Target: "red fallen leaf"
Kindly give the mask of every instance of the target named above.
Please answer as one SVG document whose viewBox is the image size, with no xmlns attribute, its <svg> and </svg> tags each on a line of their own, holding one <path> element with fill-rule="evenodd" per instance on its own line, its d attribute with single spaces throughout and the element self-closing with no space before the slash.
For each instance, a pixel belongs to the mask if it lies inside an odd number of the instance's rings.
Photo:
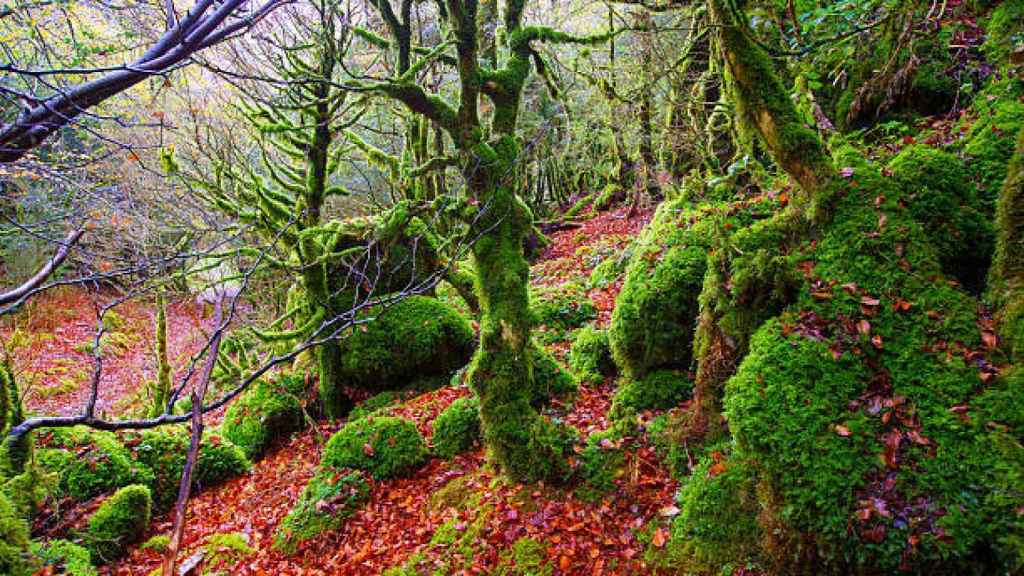
<svg viewBox="0 0 1024 576">
<path fill-rule="evenodd" d="M 916 141 L 915 140 L 913 136 L 908 135 L 903 137 L 903 143 L 907 145 L 912 144 Z"/>
<path fill-rule="evenodd" d="M 861 304 L 866 306 L 873 307 L 880 305 L 880 300 L 876 298 L 869 296 L 862 296 L 860 300 Z"/>
<path fill-rule="evenodd" d="M 667 540 L 667 535 L 664 529 L 659 527 L 654 533 L 652 537 L 652 543 L 655 547 L 660 548 L 664 547 Z"/>
<path fill-rule="evenodd" d="M 369 443 L 364 443 L 363 447 L 363 451 L 365 455 L 369 457 L 374 457 L 375 453 L 373 446 Z"/>
<path fill-rule="evenodd" d="M 893 430 L 883 435 L 883 441 L 885 446 L 884 457 L 887 467 L 894 469 L 898 467 L 897 458 L 900 445 L 902 441 L 902 433 L 898 430 Z"/>
<path fill-rule="evenodd" d="M 882 542 L 885 538 L 886 530 L 884 525 L 880 524 L 861 531 L 861 535 L 863 539 L 869 542 L 878 543 Z"/>
<path fill-rule="evenodd" d="M 827 300 L 832 298 L 832 294 L 831 291 L 815 291 L 810 294 L 816 299 L 821 300 Z"/>
<path fill-rule="evenodd" d="M 851 282 L 849 283 L 842 284 L 842 288 L 851 295 L 855 295 L 858 288 L 856 283 Z"/>
<path fill-rule="evenodd" d="M 887 222 L 887 216 L 884 212 L 879 214 L 878 223 L 878 228 L 880 229 L 884 228 Z"/>
<path fill-rule="evenodd" d="M 981 335 L 984 346 L 989 349 L 993 349 L 997 347 L 998 343 L 998 337 L 995 332 L 988 330 L 984 330 Z"/>
<path fill-rule="evenodd" d="M 870 322 L 865 319 L 860 319 L 856 325 L 858 333 L 862 335 L 868 335 L 871 330 L 871 326 Z"/>
<path fill-rule="evenodd" d="M 917 444 L 922 445 L 929 445 L 929 440 L 921 435 L 916 429 L 912 429 L 907 432 L 907 437 L 912 441 Z"/>
<path fill-rule="evenodd" d="M 875 334 L 877 335 L 872 336 L 871 341 L 872 345 L 877 349 L 883 349 L 883 341 L 881 335 Z"/>
<path fill-rule="evenodd" d="M 569 570 L 572 566 L 572 562 L 569 557 L 565 555 L 561 555 L 559 561 L 559 565 L 560 569 L 564 572 Z"/>
<path fill-rule="evenodd" d="M 714 477 L 721 474 L 725 472 L 727 468 L 724 462 L 717 462 L 711 466 L 708 470 L 708 477 Z"/>
<path fill-rule="evenodd" d="M 949 409 L 950 412 L 956 414 L 965 414 L 968 410 L 968 405 L 956 405 Z"/>
<path fill-rule="evenodd" d="M 838 343 L 835 343 L 830 346 L 829 351 L 835 361 L 838 361 L 842 355 L 842 351 Z"/>
<path fill-rule="evenodd" d="M 841 425 L 836 425 L 835 430 L 838 435 L 842 437 L 848 437 L 851 435 L 851 431 L 845 426 Z"/>
<path fill-rule="evenodd" d="M 841 176 L 845 178 L 849 178 L 853 176 L 855 170 L 851 167 L 845 167 L 840 170 L 840 172 Z"/>
</svg>

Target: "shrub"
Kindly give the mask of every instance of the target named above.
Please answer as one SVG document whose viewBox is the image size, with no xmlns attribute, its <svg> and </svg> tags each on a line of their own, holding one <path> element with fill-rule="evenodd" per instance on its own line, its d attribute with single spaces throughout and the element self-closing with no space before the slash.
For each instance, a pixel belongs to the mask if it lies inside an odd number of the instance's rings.
<svg viewBox="0 0 1024 576">
<path fill-rule="evenodd" d="M 274 440 L 285 437 L 292 433 L 303 428 L 305 424 L 305 417 L 300 400 L 287 389 L 283 382 L 259 381 L 231 404 L 225 414 L 221 429 L 226 438 L 243 450 L 246 456 L 251 459 L 257 458 L 263 454 Z"/>
<path fill-rule="evenodd" d="M 637 413 L 647 410 L 672 408 L 677 405 L 692 392 L 693 384 L 685 375 L 673 370 L 657 370 L 638 380 L 625 380 L 621 382 L 612 400 L 610 415 L 614 421 L 627 421 L 633 419 Z"/>
<path fill-rule="evenodd" d="M 481 436 L 479 410 L 479 401 L 474 397 L 463 397 L 455 400 L 443 411 L 438 415 L 433 424 L 433 437 L 434 453 L 443 458 L 450 459 L 456 455 L 467 450 L 479 441 Z"/>
<path fill-rule="evenodd" d="M 369 496 L 369 486 L 362 473 L 355 471 L 340 471 L 329 469 L 323 469 L 310 480 L 293 508 L 276 529 L 274 539 L 274 548 L 289 554 L 293 553 L 299 544 L 324 532 L 340 528 L 346 518 L 352 515 Z"/>
<path fill-rule="evenodd" d="M 97 572 L 92 563 L 89 551 L 84 547 L 67 540 L 57 539 L 37 547 L 36 556 L 42 561 L 43 565 L 66 576 L 96 576 Z"/>
<path fill-rule="evenodd" d="M 33 568 L 30 560 L 31 556 L 29 548 L 30 541 L 28 524 L 16 511 L 8 498 L 5 494 L 0 493 L 0 573 L 15 576 L 27 576 L 33 573 Z"/>
<path fill-rule="evenodd" d="M 83 538 L 94 559 L 106 563 L 115 560 L 122 556 L 128 547 L 142 539 L 150 522 L 152 501 L 149 489 L 142 485 L 130 485 L 119 490 L 112 496 L 103 502 L 97 510 L 90 518 Z"/>
<path fill-rule="evenodd" d="M 152 472 L 133 461 L 129 452 L 112 433 L 92 430 L 82 426 L 49 430 L 38 433 L 36 458 L 43 468 L 59 476 L 58 490 L 76 500 L 82 501 L 133 483 L 148 483 L 152 481 Z"/>
<path fill-rule="evenodd" d="M 599 383 L 607 376 L 614 374 L 615 366 L 610 350 L 607 331 L 597 329 L 591 326 L 585 326 L 576 333 L 569 356 L 569 366 L 580 380 L 592 383 Z"/>
<path fill-rule="evenodd" d="M 409 421 L 393 417 L 368 417 L 349 422 L 329 439 L 325 447 L 321 465 L 341 469 L 352 469 L 365 471 L 377 479 L 389 478 L 405 474 L 422 464 L 426 456 L 425 444 L 415 425 Z"/>
</svg>

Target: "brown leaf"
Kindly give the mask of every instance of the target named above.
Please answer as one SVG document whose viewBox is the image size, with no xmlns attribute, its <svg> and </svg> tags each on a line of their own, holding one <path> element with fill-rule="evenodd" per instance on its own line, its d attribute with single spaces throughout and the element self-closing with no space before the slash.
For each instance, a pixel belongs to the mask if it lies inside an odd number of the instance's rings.
<svg viewBox="0 0 1024 576">
<path fill-rule="evenodd" d="M 373 457 L 375 454 L 374 448 L 373 448 L 372 444 L 368 443 L 364 443 L 363 447 L 363 451 L 365 455 L 369 457 Z"/>
<path fill-rule="evenodd" d="M 667 540 L 667 534 L 664 528 L 659 527 L 654 533 L 652 537 L 652 544 L 657 548 L 663 548 Z"/>
<path fill-rule="evenodd" d="M 857 329 L 858 333 L 862 335 L 866 335 L 870 334 L 871 326 L 870 322 L 865 319 L 860 319 L 857 324 Z"/>
<path fill-rule="evenodd" d="M 984 346 L 989 349 L 995 349 L 998 345 L 998 337 L 995 332 L 988 330 L 984 330 L 981 335 Z"/>
<path fill-rule="evenodd" d="M 841 425 L 836 425 L 835 430 L 838 435 L 844 437 L 848 437 L 851 435 L 851 431 L 845 426 Z"/>
</svg>

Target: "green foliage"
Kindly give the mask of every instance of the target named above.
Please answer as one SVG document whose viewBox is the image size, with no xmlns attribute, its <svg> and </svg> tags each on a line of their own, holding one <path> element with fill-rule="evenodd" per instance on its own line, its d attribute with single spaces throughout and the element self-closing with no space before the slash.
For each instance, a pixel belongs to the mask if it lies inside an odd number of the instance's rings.
<svg viewBox="0 0 1024 576">
<path fill-rule="evenodd" d="M 530 309 L 536 323 L 542 327 L 537 336 L 543 341 L 564 340 L 566 333 L 596 318 L 597 312 L 595 307 L 580 284 L 574 283 L 567 283 L 562 285 L 533 288 L 530 293 L 531 302 Z"/>
<path fill-rule="evenodd" d="M 663 369 L 651 372 L 639 380 L 625 379 L 621 381 L 612 400 L 610 415 L 613 421 L 628 423 L 632 422 L 638 413 L 646 410 L 671 408 L 677 405 L 692 393 L 693 383 L 686 375 L 676 371 Z"/>
<path fill-rule="evenodd" d="M 89 519 L 87 528 L 82 535 L 88 549 L 95 560 L 106 563 L 117 559 L 125 553 L 128 546 L 142 540 L 150 522 L 152 501 L 149 489 L 145 486 L 136 484 L 119 489 L 115 494 L 103 502 L 97 510 Z"/>
<path fill-rule="evenodd" d="M 326 531 L 336 530 L 341 527 L 345 519 L 352 515 L 369 496 L 369 486 L 362 473 L 355 471 L 342 471 L 329 469 L 320 470 L 309 482 L 297 502 L 289 513 L 281 522 L 275 532 L 273 547 L 287 554 L 293 553 L 301 542 L 311 539 Z"/>
<path fill-rule="evenodd" d="M 23 472 L 5 481 L 0 476 L 0 492 L 5 493 L 10 499 L 18 514 L 24 518 L 31 519 L 42 507 L 47 497 L 56 490 L 58 479 L 55 474 L 47 472 L 39 466 L 31 462 L 25 466 Z"/>
<path fill-rule="evenodd" d="M 92 563 L 89 550 L 68 540 L 59 539 L 50 541 L 37 547 L 36 555 L 43 565 L 67 576 L 96 576 L 97 572 Z"/>
<path fill-rule="evenodd" d="M 33 573 L 30 550 L 29 527 L 27 522 L 19 515 L 6 495 L 0 491 L 0 573 L 16 576 L 27 576 Z"/>
<path fill-rule="evenodd" d="M 368 417 L 349 422 L 330 438 L 325 447 L 321 465 L 340 469 L 352 469 L 365 471 L 377 479 L 391 478 L 408 474 L 423 463 L 426 457 L 426 448 L 422 437 L 413 422 L 393 417 Z"/>
<path fill-rule="evenodd" d="M 152 472 L 132 459 L 129 452 L 112 433 L 92 430 L 83 426 L 42 431 L 37 436 L 36 460 L 43 468 L 59 476 L 58 492 L 77 500 L 82 501 L 133 483 L 149 484 L 153 479 Z"/>
<path fill-rule="evenodd" d="M 615 365 L 611 353 L 607 331 L 598 329 L 591 326 L 585 326 L 576 332 L 570 352 L 569 361 L 570 368 L 580 380 L 596 384 L 602 382 L 604 377 L 613 375 L 615 371 Z"/>
<path fill-rule="evenodd" d="M 139 546 L 139 550 L 153 550 L 153 551 L 161 554 L 166 551 L 170 544 L 170 537 L 165 534 L 159 534 L 153 536 Z"/>
<path fill-rule="evenodd" d="M 305 417 L 300 400 L 288 388 L 289 380 L 266 381 L 261 379 L 230 405 L 225 415 L 221 430 L 225 437 L 243 450 L 246 456 L 251 459 L 260 458 L 274 440 L 287 437 L 291 433 L 302 429 L 305 424 Z"/>
<path fill-rule="evenodd" d="M 421 296 L 411 296 L 377 312 L 373 320 L 356 328 L 353 333 L 342 341 L 340 378 L 343 383 L 372 390 L 382 390 L 398 388 L 415 377 L 448 374 L 466 364 L 474 348 L 474 335 L 468 321 L 451 307 L 435 299 Z"/>
<path fill-rule="evenodd" d="M 1010 52 L 1024 40 L 1024 3 L 1012 0 L 997 3 L 984 24 L 986 31 L 986 39 L 982 48 L 988 60 L 997 66 L 1004 66 L 1008 61 Z"/>
<path fill-rule="evenodd" d="M 480 428 L 479 403 L 475 397 L 465 397 L 457 399 L 438 415 L 433 424 L 433 437 L 434 453 L 442 458 L 449 459 L 469 449 L 480 440 L 481 436 Z"/>
<path fill-rule="evenodd" d="M 587 439 L 586 446 L 578 455 L 578 465 L 575 476 L 581 481 L 575 492 L 576 496 L 587 502 L 595 502 L 616 489 L 615 479 L 621 474 L 625 460 L 624 453 L 621 447 L 621 441 L 616 442 L 614 432 L 610 430 L 592 433 Z"/>
</svg>

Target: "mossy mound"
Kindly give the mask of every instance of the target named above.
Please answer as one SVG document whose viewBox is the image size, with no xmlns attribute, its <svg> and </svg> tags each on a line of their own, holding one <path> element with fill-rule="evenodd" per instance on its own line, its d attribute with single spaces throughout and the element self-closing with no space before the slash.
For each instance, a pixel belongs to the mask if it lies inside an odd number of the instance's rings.
<svg viewBox="0 0 1024 576">
<path fill-rule="evenodd" d="M 230 405 L 225 415 L 221 430 L 225 437 L 244 451 L 246 458 L 255 459 L 262 455 L 274 440 L 285 437 L 305 426 L 305 417 L 300 399 L 289 390 L 284 381 L 262 381 L 257 382 Z"/>
<path fill-rule="evenodd" d="M 132 459 L 131 455 L 114 434 L 80 426 L 42 431 L 36 434 L 36 459 L 44 469 L 57 474 L 59 492 L 76 500 L 82 501 L 133 483 L 147 484 L 153 480 L 152 471 Z"/>
<path fill-rule="evenodd" d="M 979 195 L 987 214 L 993 213 L 998 193 L 1007 173 L 1008 162 L 1014 152 L 1015 138 L 1024 122 L 1024 103 L 1020 99 L 1024 94 L 1024 81 L 1012 78 L 999 82 L 994 82 L 973 100 L 971 111 L 977 118 L 964 137 L 963 151 L 967 157 L 967 166 L 971 181 L 979 185 Z"/>
<path fill-rule="evenodd" d="M 1024 42 L 1024 6 L 1021 2 L 1010 0 L 1011 1 L 998 2 L 983 25 L 986 30 L 986 40 L 982 48 L 989 62 L 998 65 L 1008 62 L 1010 53 L 1014 48 Z"/>
<path fill-rule="evenodd" d="M 995 556 L 1010 554 L 997 543 L 1006 534 L 1019 534 L 1020 518 L 1008 500 L 1016 499 L 998 488 L 1007 457 L 997 445 L 1018 453 L 1022 449 L 997 442 L 975 404 L 1006 386 L 1004 379 L 993 378 L 976 323 L 976 300 L 944 279 L 926 233 L 897 203 L 898 194 L 877 170 L 852 154 L 841 153 L 838 162 L 855 170 L 833 220 L 808 254 L 807 283 L 794 304 L 758 329 L 735 376 L 726 383 L 724 404 L 737 455 L 756 467 L 764 489 L 782 502 L 774 514 L 779 523 L 814 542 L 815 562 L 830 572 L 892 573 L 902 569 L 931 574 L 993 569 Z M 877 210 L 873 204 L 879 194 L 885 199 Z"/>
<path fill-rule="evenodd" d="M 613 397 L 610 412 L 611 419 L 618 422 L 629 422 L 635 419 L 637 413 L 647 410 L 672 408 L 680 403 L 692 393 L 693 384 L 686 374 L 673 370 L 662 369 L 652 372 L 637 380 L 627 379 L 621 382 Z"/>
<path fill-rule="evenodd" d="M 574 377 L 545 349 L 538 347 L 532 348 L 533 362 L 534 387 L 531 404 L 535 406 L 542 406 L 546 404 L 553 398 L 563 398 L 575 394 L 578 390 L 578 384 Z"/>
<path fill-rule="evenodd" d="M 455 400 L 437 416 L 433 424 L 433 450 L 435 454 L 445 459 L 449 459 L 472 448 L 481 439 L 479 408 L 479 401 L 474 397 L 463 397 Z"/>
<path fill-rule="evenodd" d="M 974 292 L 980 291 L 989 266 L 994 245 L 994 231 L 975 190 L 965 178 L 961 161 L 953 154 L 923 145 L 912 145 L 903 149 L 887 166 L 903 192 L 902 198 L 910 214 L 923 228 L 931 244 L 936 250 L 944 272 L 962 282 Z"/>
<path fill-rule="evenodd" d="M 92 562 L 89 550 L 82 546 L 68 540 L 57 539 L 36 547 L 36 555 L 45 568 L 67 576 L 96 576 L 97 571 Z"/>
<path fill-rule="evenodd" d="M 422 437 L 414 424 L 404 419 L 392 417 L 367 417 L 350 422 L 330 438 L 325 447 L 321 463 L 336 469 L 351 469 L 364 471 L 378 479 L 390 478 L 407 474 L 424 462 L 427 451 Z"/>
<path fill-rule="evenodd" d="M 162 511 L 168 509 L 176 500 L 190 441 L 190 433 L 184 427 L 170 427 L 161 429 L 126 434 L 123 438 L 125 444 L 130 450 L 134 460 L 146 466 L 153 474 L 153 480 L 148 484 L 151 489 L 155 510 Z M 243 451 L 225 438 L 216 433 L 206 433 L 202 438 L 192 478 L 192 485 L 195 490 L 216 485 L 247 472 L 251 465 Z"/>
<path fill-rule="evenodd" d="M 569 332 L 597 318 L 597 310 L 581 285 L 571 282 L 560 285 L 535 287 L 530 290 L 530 309 L 538 328 L 537 337 L 544 343 L 565 340 Z"/>
<path fill-rule="evenodd" d="M 346 518 L 352 515 L 369 496 L 369 486 L 362 473 L 355 471 L 344 471 L 327 468 L 322 470 L 310 480 L 293 508 L 281 522 L 275 532 L 273 547 L 289 554 L 294 552 L 300 543 L 315 537 L 324 532 L 340 528 Z"/>
<path fill-rule="evenodd" d="M 55 491 L 58 481 L 57 475 L 46 471 L 41 467 L 31 462 L 25 466 L 24 472 L 5 481 L 0 476 L 0 493 L 6 493 L 18 514 L 24 518 L 31 519 L 43 506 L 47 497 Z"/>
<path fill-rule="evenodd" d="M 18 514 L 13 505 L 5 494 L 0 493 L 0 574 L 15 576 L 26 576 L 33 573 L 32 556 L 30 551 L 29 526 L 25 519 Z"/>
<path fill-rule="evenodd" d="M 342 365 L 340 376 L 344 384 L 376 391 L 398 388 L 416 377 L 447 375 L 465 365 L 470 359 L 475 345 L 473 331 L 468 321 L 451 307 L 435 299 L 421 296 L 410 296 L 378 312 L 373 320 L 357 327 L 350 336 L 340 341 L 342 352 Z"/>
<path fill-rule="evenodd" d="M 570 351 L 569 362 L 570 367 L 579 380 L 591 383 L 601 383 L 605 377 L 613 375 L 616 367 L 611 355 L 611 350 L 609 344 L 608 331 L 586 326 L 577 331 Z"/>
<path fill-rule="evenodd" d="M 585 447 L 578 455 L 578 464 L 575 474 L 580 483 L 575 491 L 575 495 L 586 502 L 595 502 L 616 489 L 615 479 L 621 474 L 625 459 L 624 453 L 614 431 L 606 430 L 591 434 L 587 439 Z"/>
<path fill-rule="evenodd" d="M 120 558 L 126 551 L 128 546 L 142 540 L 150 523 L 152 502 L 150 491 L 145 485 L 131 485 L 120 489 L 101 504 L 95 513 L 89 519 L 87 528 L 82 535 L 93 559 L 98 562 L 107 563 Z"/>
</svg>

